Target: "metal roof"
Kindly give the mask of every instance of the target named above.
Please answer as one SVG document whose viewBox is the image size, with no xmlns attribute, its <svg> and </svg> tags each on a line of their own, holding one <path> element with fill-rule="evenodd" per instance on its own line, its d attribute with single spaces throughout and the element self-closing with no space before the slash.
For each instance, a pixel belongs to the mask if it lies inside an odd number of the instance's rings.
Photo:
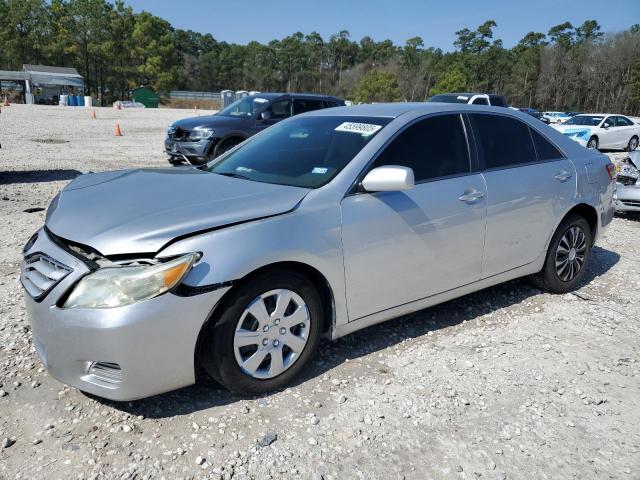
<svg viewBox="0 0 640 480">
<path fill-rule="evenodd" d="M 26 72 L 18 71 L 8 71 L 0 70 L 0 80 L 21 81 L 28 80 L 30 75 Z"/>
<path fill-rule="evenodd" d="M 24 64 L 22 69 L 26 72 L 31 73 L 41 73 L 59 75 L 65 76 L 82 78 L 82 77 L 75 68 L 67 67 L 61 67 L 41 65 L 36 65 Z"/>
</svg>

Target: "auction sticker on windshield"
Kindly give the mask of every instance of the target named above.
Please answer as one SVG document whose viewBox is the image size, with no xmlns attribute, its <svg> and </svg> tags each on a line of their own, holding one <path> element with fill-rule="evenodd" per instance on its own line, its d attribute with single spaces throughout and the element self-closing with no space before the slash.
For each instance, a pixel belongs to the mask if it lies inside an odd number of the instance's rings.
<svg viewBox="0 0 640 480">
<path fill-rule="evenodd" d="M 335 131 L 347 132 L 360 134 L 364 136 L 369 136 L 377 132 L 377 131 L 383 127 L 380 125 L 361 123 L 349 122 L 345 122 L 335 128 Z"/>
</svg>

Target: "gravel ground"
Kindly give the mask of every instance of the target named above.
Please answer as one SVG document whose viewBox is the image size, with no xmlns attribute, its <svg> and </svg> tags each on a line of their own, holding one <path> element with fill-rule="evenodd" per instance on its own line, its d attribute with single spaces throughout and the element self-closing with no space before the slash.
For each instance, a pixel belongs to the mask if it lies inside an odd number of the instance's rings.
<svg viewBox="0 0 640 480">
<path fill-rule="evenodd" d="M 306 479 L 640 479 L 640 248 L 640 217 L 617 218 L 594 250 L 586 281 L 576 293 L 556 296 L 542 293 L 520 279 L 356 333 L 333 343 L 325 341 L 307 374 L 288 390 L 259 398 L 242 399 L 209 382 L 141 401 L 117 404 L 87 396 L 48 377 L 34 353 L 18 275 L 22 244 L 44 222 L 44 210 L 27 214 L 26 209 L 46 207 L 56 192 L 79 173 L 128 167 L 167 165 L 161 150 L 165 127 L 174 119 L 195 114 L 187 110 L 127 110 L 97 109 L 97 119 L 90 119 L 90 110 L 15 105 L 1 110 L 0 123 L 0 413 L 0 478 L 47 479 L 251 478 Z M 119 120 L 124 137 L 113 137 L 115 122 Z"/>
</svg>

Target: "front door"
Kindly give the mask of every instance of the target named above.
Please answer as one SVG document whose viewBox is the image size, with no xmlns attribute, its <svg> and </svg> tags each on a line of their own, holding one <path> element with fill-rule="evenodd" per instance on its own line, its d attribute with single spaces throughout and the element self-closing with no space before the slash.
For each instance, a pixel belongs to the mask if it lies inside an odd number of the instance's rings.
<svg viewBox="0 0 640 480">
<path fill-rule="evenodd" d="M 342 202 L 342 231 L 347 302 L 350 321 L 470 283 L 480 278 L 485 226 L 486 204 L 486 189 L 482 175 L 472 172 L 468 145 L 461 116 L 456 114 L 434 116 L 419 120 L 400 133 L 382 152 L 369 169 L 385 165 L 398 165 L 413 168 L 416 184 L 412 190 L 401 192 L 356 193 L 346 196 Z"/>
</svg>

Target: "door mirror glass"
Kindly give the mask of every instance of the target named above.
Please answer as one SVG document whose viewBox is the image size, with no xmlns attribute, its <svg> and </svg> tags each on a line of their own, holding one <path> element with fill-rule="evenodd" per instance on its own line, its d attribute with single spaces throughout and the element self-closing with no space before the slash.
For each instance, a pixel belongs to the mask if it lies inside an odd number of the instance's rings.
<svg viewBox="0 0 640 480">
<path fill-rule="evenodd" d="M 384 166 L 372 169 L 365 177 L 362 182 L 363 188 L 369 192 L 396 191 L 404 191 L 412 189 L 415 185 L 414 178 L 414 174 L 412 169 L 407 167 L 397 166 L 389 165 L 391 166 Z"/>
</svg>

